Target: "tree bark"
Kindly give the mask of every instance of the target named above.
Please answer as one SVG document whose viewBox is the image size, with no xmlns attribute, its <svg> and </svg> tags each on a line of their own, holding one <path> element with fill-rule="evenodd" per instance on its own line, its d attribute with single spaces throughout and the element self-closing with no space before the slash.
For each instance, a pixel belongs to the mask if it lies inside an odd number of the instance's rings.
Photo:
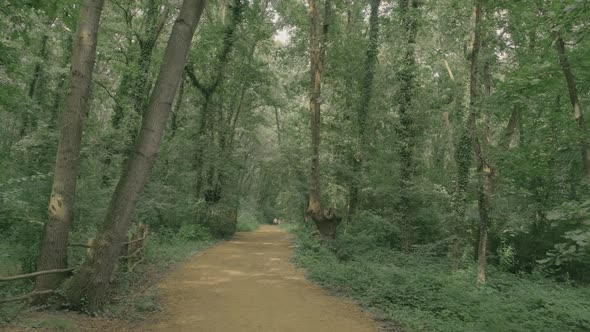
<svg viewBox="0 0 590 332">
<path fill-rule="evenodd" d="M 83 123 L 89 108 L 88 101 L 95 60 L 98 28 L 104 0 L 85 0 L 81 8 L 77 28 L 70 73 L 69 91 L 65 101 L 65 107 L 56 160 L 53 182 L 48 211 L 48 221 L 45 226 L 36 269 L 43 270 L 62 269 L 67 266 L 67 246 L 69 229 L 74 219 L 74 207 L 77 179 L 80 168 L 80 154 Z M 40 291 L 57 288 L 64 278 L 62 274 L 40 276 L 36 280 L 36 290 Z M 34 302 L 41 303 L 46 300 L 39 296 Z"/>
<path fill-rule="evenodd" d="M 335 215 L 331 209 L 325 211 L 322 205 L 321 200 L 320 164 L 321 118 L 321 78 L 323 70 L 330 16 L 331 5 L 330 0 L 325 0 L 322 32 L 320 34 L 320 15 L 317 6 L 317 0 L 308 0 L 310 21 L 310 57 L 311 91 L 310 95 L 311 137 L 311 169 L 309 185 L 309 203 L 306 213 L 315 223 L 323 239 L 334 239 L 336 235 L 336 230 L 341 219 Z"/>
<path fill-rule="evenodd" d="M 587 180 L 590 180 L 590 144 L 587 138 L 587 128 L 582 109 L 579 101 L 575 78 L 571 70 L 571 67 L 565 49 L 565 44 L 561 35 L 556 33 L 556 41 L 555 45 L 558 53 L 560 62 L 566 81 L 568 89 L 570 100 L 574 111 L 574 115 L 580 131 L 581 135 L 579 143 L 581 150 L 582 158 L 582 162 L 584 170 L 584 175 Z"/>
<path fill-rule="evenodd" d="M 379 8 L 382 0 L 371 0 L 370 5 L 369 30 L 369 41 L 365 66 L 365 71 L 361 87 L 361 92 L 360 101 L 357 113 L 358 117 L 357 150 L 353 158 L 353 177 L 350 191 L 347 222 L 352 222 L 357 216 L 360 197 L 360 191 L 361 181 L 363 174 L 363 169 L 367 147 L 367 124 L 369 112 L 373 91 L 373 83 L 379 48 Z"/>
<path fill-rule="evenodd" d="M 148 179 L 150 171 L 156 159 L 171 108 L 186 62 L 188 51 L 197 25 L 206 4 L 206 0 L 184 0 L 179 15 L 174 24 L 156 83 L 150 98 L 133 154 L 128 160 L 110 203 L 105 220 L 96 238 L 93 255 L 86 259 L 66 290 L 66 295 L 72 308 L 92 312 L 99 311 L 106 299 L 106 292 L 128 230 L 138 201 Z"/>
</svg>

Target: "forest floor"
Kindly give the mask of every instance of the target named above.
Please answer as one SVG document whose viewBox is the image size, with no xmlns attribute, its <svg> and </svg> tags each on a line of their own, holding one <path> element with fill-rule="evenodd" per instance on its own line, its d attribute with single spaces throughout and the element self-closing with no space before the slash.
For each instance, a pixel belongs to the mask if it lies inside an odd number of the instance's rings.
<svg viewBox="0 0 590 332">
<path fill-rule="evenodd" d="M 329 295 L 326 291 L 306 280 L 303 270 L 295 268 L 289 261 L 292 255 L 291 243 L 288 234 L 275 226 L 264 225 L 254 232 L 238 233 L 233 239 L 194 256 L 190 261 L 173 271 L 158 284 L 162 311 L 154 314 L 146 320 L 132 324 L 117 320 L 107 321 L 103 318 L 94 318 L 68 313 L 58 320 L 70 322 L 66 328 L 53 328 L 46 326 L 41 330 L 104 331 L 241 331 L 254 331 L 258 332 L 273 331 L 326 331 L 350 332 L 377 331 L 377 325 L 363 311 L 347 300 Z"/>
</svg>

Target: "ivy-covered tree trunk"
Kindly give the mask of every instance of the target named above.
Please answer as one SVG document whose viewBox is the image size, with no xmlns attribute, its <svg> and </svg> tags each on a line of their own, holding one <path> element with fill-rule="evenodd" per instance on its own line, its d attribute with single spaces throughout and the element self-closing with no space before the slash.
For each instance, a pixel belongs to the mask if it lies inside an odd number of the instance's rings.
<svg viewBox="0 0 590 332">
<path fill-rule="evenodd" d="M 580 131 L 580 137 L 579 141 L 582 157 L 582 163 L 584 170 L 584 174 L 585 178 L 590 180 L 590 143 L 588 140 L 587 128 L 583 113 L 578 96 L 575 78 L 571 70 L 571 67 L 565 49 L 565 44 L 561 35 L 556 34 L 556 38 L 555 45 L 559 56 L 559 60 L 566 80 L 570 101 L 574 111 L 574 115 Z"/>
<path fill-rule="evenodd" d="M 233 48 L 236 41 L 235 34 L 243 19 L 243 13 L 246 5 L 240 0 L 231 0 L 230 4 L 230 19 L 225 28 L 224 33 L 222 47 L 216 64 L 213 71 L 213 78 L 209 85 L 207 85 L 197 78 L 193 64 L 189 64 L 186 69 L 187 75 L 193 87 L 197 89 L 203 94 L 204 100 L 201 106 L 201 111 L 197 135 L 199 144 L 196 145 L 195 156 L 193 164 L 193 168 L 197 173 L 195 188 L 197 198 L 202 194 L 206 179 L 203 175 L 205 169 L 205 165 L 204 147 L 213 141 L 208 142 L 207 138 L 211 132 L 207 127 L 212 127 L 211 112 L 210 108 L 216 92 L 223 82 L 226 64 L 230 61 L 229 55 Z"/>
<path fill-rule="evenodd" d="M 335 239 L 337 227 L 341 220 L 331 209 L 325 210 L 321 201 L 320 161 L 321 121 L 321 83 L 326 47 L 326 42 L 329 25 L 331 7 L 330 0 L 325 0 L 324 7 L 323 28 L 320 34 L 320 15 L 317 6 L 317 0 L 308 0 L 310 21 L 310 49 L 311 79 L 310 107 L 311 139 L 311 170 L 309 184 L 309 202 L 306 215 L 314 221 L 321 235 L 325 239 Z"/>
<path fill-rule="evenodd" d="M 490 223 L 491 193 L 495 179 L 495 170 L 484 154 L 482 143 L 478 136 L 477 125 L 476 121 L 479 115 L 479 111 L 477 103 L 479 96 L 478 73 L 479 69 L 478 58 L 481 46 L 481 36 L 483 9 L 483 5 L 482 0 L 475 0 L 473 11 L 472 35 L 469 58 L 469 65 L 470 69 L 469 80 L 469 92 L 466 96 L 465 104 L 468 108 L 469 112 L 467 127 L 477 162 L 477 167 L 478 187 L 477 191 L 478 211 L 480 220 L 478 250 L 478 280 L 481 284 L 486 282 L 487 255 L 488 239 L 488 231 Z"/>
<path fill-rule="evenodd" d="M 171 108 L 186 62 L 188 52 L 194 32 L 206 4 L 206 0 L 184 0 L 179 15 L 174 24 L 161 66 L 160 71 L 145 114 L 133 154 L 128 160 L 111 200 L 104 222 L 97 235 L 93 254 L 88 256 L 71 282 L 66 292 L 66 297 L 73 308 L 93 312 L 99 310 L 105 302 L 107 289 L 114 269 L 117 263 L 122 246 L 131 223 L 131 219 L 152 167 L 155 162 Z"/>
<path fill-rule="evenodd" d="M 124 73 L 116 93 L 117 99 L 112 120 L 114 127 L 118 129 L 121 125 L 125 117 L 133 116 L 130 114 L 126 114 L 127 110 L 132 110 L 141 118 L 146 108 L 150 88 L 149 77 L 154 49 L 160 36 L 169 14 L 168 8 L 161 10 L 161 0 L 149 0 L 146 6 L 147 8 L 142 22 L 144 27 L 142 33 L 136 35 L 139 50 L 137 50 L 135 44 L 135 40 L 130 38 L 127 48 L 127 52 L 131 54 L 128 57 L 127 69 Z M 138 127 L 133 126 L 130 128 L 126 128 L 126 138 L 133 142 L 137 136 Z M 129 22 L 127 27 L 131 30 L 134 27 Z M 126 148 L 130 150 L 134 147 L 130 144 Z M 126 151 L 129 155 L 131 151 Z"/>
<path fill-rule="evenodd" d="M 66 98 L 56 160 L 52 189 L 48 209 L 48 219 L 44 229 L 37 265 L 38 271 L 65 268 L 67 264 L 67 247 L 69 230 L 74 218 L 74 206 L 77 180 L 80 170 L 80 155 L 83 124 L 89 109 L 88 101 L 96 54 L 98 28 L 104 0 L 85 0 L 82 5 L 76 32 L 71 64 L 69 90 Z M 64 278 L 64 274 L 50 274 L 37 277 L 35 286 L 38 291 L 56 289 Z M 38 297 L 37 302 L 43 302 L 44 298 Z"/>
<path fill-rule="evenodd" d="M 365 65 L 365 70 L 362 83 L 360 101 L 357 114 L 358 118 L 357 150 L 353 158 L 353 177 L 349 194 L 348 223 L 355 219 L 358 212 L 360 189 L 363 174 L 363 167 L 367 146 L 367 125 L 369 112 L 373 90 L 373 83 L 379 48 L 379 8 L 382 0 L 371 0 L 370 5 L 369 30 L 369 44 L 367 50 L 367 55 Z"/>
<path fill-rule="evenodd" d="M 400 184 L 399 182 L 400 193 L 399 210 L 401 219 L 402 231 L 402 240 L 401 247 L 404 252 L 409 252 L 414 237 L 411 206 L 412 180 L 414 172 L 414 165 L 412 153 L 414 142 L 413 115 L 411 114 L 413 107 L 413 101 L 415 90 L 415 76 L 416 69 L 415 48 L 417 29 L 418 1 L 414 0 L 401 0 L 400 7 L 405 40 L 405 47 L 401 73 L 399 73 L 400 83 L 400 91 L 398 99 L 400 122 L 399 138 L 400 172 Z"/>
<path fill-rule="evenodd" d="M 53 96 L 52 104 L 50 110 L 50 120 L 49 127 L 52 129 L 56 129 L 59 121 L 59 111 L 62 104 L 64 95 L 65 95 L 64 91 L 67 81 L 67 73 L 64 72 L 60 77 L 57 87 Z M 66 69 L 71 58 L 73 50 L 73 38 L 71 34 L 66 39 L 65 53 L 63 61 L 63 68 Z"/>
<path fill-rule="evenodd" d="M 469 227 L 465 221 L 465 216 L 467 200 L 467 193 L 470 175 L 470 167 L 474 150 L 477 156 L 481 151 L 477 134 L 476 122 L 477 116 L 476 101 L 478 94 L 478 58 L 480 47 L 480 24 L 482 13 L 482 0 L 474 0 L 472 18 L 472 23 L 471 38 L 468 56 L 469 70 L 465 86 L 465 92 L 463 109 L 466 117 L 465 122 L 465 126 L 461 131 L 456 152 L 457 172 L 457 184 L 453 199 L 453 208 L 456 221 L 454 232 L 455 240 L 453 241 L 452 254 L 455 261 L 458 261 L 462 254 L 462 250 L 469 233 Z"/>
<path fill-rule="evenodd" d="M 50 50 L 49 39 L 49 35 L 46 31 L 41 38 L 41 43 L 38 55 L 38 59 L 33 70 L 33 76 L 28 87 L 28 97 L 34 102 L 35 108 L 24 112 L 24 116 L 20 134 L 21 138 L 28 134 L 35 129 L 39 115 L 38 113 L 46 108 L 47 91 L 47 80 L 48 76 L 47 69 Z M 46 25 L 48 30 L 54 22 L 57 14 L 58 0 L 53 0 L 53 2 L 48 6 L 46 14 L 48 15 Z"/>
<path fill-rule="evenodd" d="M 33 101 L 37 109 L 42 109 L 43 107 L 42 96 L 41 87 L 46 85 L 44 68 L 47 64 L 48 56 L 48 35 L 43 35 L 41 42 L 41 48 L 38 55 L 40 59 L 40 61 L 36 63 L 33 74 L 33 77 L 29 85 L 28 95 L 31 101 Z M 20 135 L 22 137 L 26 136 L 29 132 L 35 128 L 38 116 L 34 110 L 27 110 L 23 115 L 23 120 Z"/>
<path fill-rule="evenodd" d="M 149 75 L 152 61 L 152 54 L 164 26 L 168 18 L 169 11 L 168 6 L 161 12 L 161 0 L 148 0 L 146 15 L 144 21 L 145 27 L 143 35 L 138 40 L 140 52 L 138 60 L 138 67 L 139 71 L 132 87 L 133 106 L 136 113 L 142 115 L 146 108 L 148 100 L 147 95 L 150 89 Z"/>
</svg>

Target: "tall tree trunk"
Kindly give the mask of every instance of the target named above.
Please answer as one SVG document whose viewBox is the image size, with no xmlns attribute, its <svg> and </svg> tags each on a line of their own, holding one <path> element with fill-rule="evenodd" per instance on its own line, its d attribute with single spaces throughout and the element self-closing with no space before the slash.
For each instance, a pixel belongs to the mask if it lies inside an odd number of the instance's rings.
<svg viewBox="0 0 590 332">
<path fill-rule="evenodd" d="M 48 35 L 43 35 L 41 42 L 41 48 L 39 52 L 39 56 L 41 61 L 36 63 L 33 74 L 33 77 L 29 86 L 28 96 L 32 99 L 36 99 L 38 95 L 39 88 L 41 81 L 43 66 L 47 60 L 48 56 L 48 49 L 47 45 L 48 41 Z"/>
<path fill-rule="evenodd" d="M 118 259 L 138 201 L 148 179 L 151 168 L 155 162 L 170 111 L 186 62 L 188 52 L 194 32 L 206 4 L 206 0 L 184 0 L 179 15 L 174 24 L 161 66 L 159 75 L 150 98 L 149 104 L 144 116 L 141 129 L 135 146 L 134 153 L 128 160 L 112 198 L 103 224 L 96 238 L 93 256 L 88 256 L 71 282 L 66 292 L 66 296 L 73 308 L 86 310 L 93 312 L 100 309 L 105 301 L 108 285 Z"/>
<path fill-rule="evenodd" d="M 47 44 L 48 40 L 48 35 L 43 35 L 41 43 L 41 48 L 39 52 L 40 61 L 36 63 L 33 73 L 33 77 L 29 85 L 28 95 L 31 100 L 35 102 L 36 106 L 41 109 L 43 105 L 41 105 L 42 102 L 40 94 L 40 87 L 43 83 L 44 74 L 43 66 L 46 65 L 48 54 Z M 23 115 L 23 120 L 20 132 L 20 137 L 26 136 L 31 130 L 35 128 L 37 119 L 34 110 L 27 110 Z"/>
<path fill-rule="evenodd" d="M 452 249 L 452 256 L 457 263 L 462 255 L 462 250 L 465 240 L 468 236 L 468 226 L 465 221 L 465 215 L 467 199 L 467 192 L 469 181 L 469 171 L 472 159 L 472 154 L 474 150 L 477 156 L 481 152 L 477 135 L 476 120 L 477 116 L 476 101 L 478 93 L 478 58 L 480 46 L 480 24 L 482 13 L 482 0 L 474 0 L 473 6 L 470 51 L 468 55 L 469 73 L 467 80 L 464 102 L 464 113 L 466 116 L 466 124 L 461 133 L 456 151 L 457 173 L 457 185 L 453 199 L 453 208 L 456 220 L 455 227 L 455 238 Z"/>
<path fill-rule="evenodd" d="M 63 92 L 65 85 L 67 82 L 67 73 L 64 72 L 60 77 L 55 93 L 54 93 L 52 105 L 50 111 L 50 129 L 55 129 L 59 122 L 59 114 L 60 106 L 63 100 L 64 93 Z M 70 34 L 67 38 L 66 42 L 64 59 L 63 68 L 66 69 L 71 58 L 73 49 L 73 38 Z"/>
<path fill-rule="evenodd" d="M 479 230 L 478 253 L 478 281 L 484 285 L 486 281 L 488 237 L 488 232 L 491 221 L 490 212 L 492 195 L 495 188 L 495 170 L 491 163 L 484 153 L 484 147 L 488 140 L 488 132 L 487 123 L 484 124 L 484 137 L 480 140 L 478 134 L 476 122 L 477 118 L 480 114 L 479 106 L 474 105 L 478 102 L 479 95 L 478 91 L 477 76 L 472 76 L 471 87 L 476 90 L 471 93 L 470 101 L 473 105 L 471 112 L 469 123 L 473 148 L 477 162 L 478 189 L 477 190 L 478 212 L 480 221 Z M 474 33 L 473 40 L 478 40 L 478 45 L 473 44 L 473 49 L 470 61 L 471 73 L 477 75 L 479 69 L 478 58 L 481 46 L 481 23 L 483 19 L 483 4 L 477 0 L 476 1 L 474 12 L 480 11 L 479 19 L 476 18 L 474 25 Z M 483 91 L 487 95 L 491 94 L 491 82 L 488 65 L 486 61 L 483 68 Z"/>
<path fill-rule="evenodd" d="M 361 87 L 361 93 L 357 116 L 358 116 L 357 150 L 353 158 L 353 178 L 351 183 L 347 221 L 350 222 L 354 220 L 358 212 L 360 187 L 363 174 L 363 168 L 367 146 L 367 127 L 368 117 L 373 91 L 373 83 L 379 47 L 379 9 L 381 0 L 371 0 L 370 7 L 369 30 L 369 41 L 365 66 L 365 71 Z"/>
<path fill-rule="evenodd" d="M 321 200 L 320 159 L 320 146 L 321 136 L 320 132 L 321 124 L 321 78 L 323 70 L 330 16 L 331 7 L 330 0 L 325 0 L 324 7 L 324 12 L 322 33 L 320 35 L 320 15 L 317 6 L 317 0 L 308 0 L 310 21 L 310 35 L 311 91 L 310 95 L 311 135 L 311 169 L 309 185 L 309 203 L 306 213 L 315 223 L 321 235 L 325 239 L 335 239 L 337 226 L 340 222 L 340 218 L 335 215 L 331 209 L 325 210 L 322 205 Z"/>
<path fill-rule="evenodd" d="M 512 141 L 517 126 L 519 121 L 520 115 L 520 111 L 518 108 L 514 108 L 511 113 L 511 115 L 505 131 L 504 136 L 502 142 L 502 147 L 504 150 L 508 150 Z"/>
<path fill-rule="evenodd" d="M 555 43 L 559 58 L 566 81 L 568 89 L 571 104 L 573 108 L 576 121 L 580 130 L 581 136 L 579 143 L 581 150 L 582 158 L 582 162 L 584 169 L 584 174 L 585 178 L 590 180 L 590 144 L 587 137 L 587 128 L 582 109 L 578 98 L 578 94 L 576 86 L 575 78 L 572 72 L 565 48 L 565 44 L 562 37 L 556 32 L 556 43 Z"/>
<path fill-rule="evenodd" d="M 446 169 L 452 169 L 456 164 L 455 158 L 456 156 L 456 151 L 454 137 L 454 132 L 453 127 L 450 121 L 449 112 L 443 112 L 443 118 L 444 124 L 447 131 L 447 135 L 449 155 L 448 160 L 446 163 Z"/>
<path fill-rule="evenodd" d="M 89 107 L 88 103 L 90 87 L 95 61 L 98 28 L 104 0 L 85 0 L 81 8 L 77 27 L 70 74 L 69 91 L 65 101 L 65 107 L 56 160 L 53 182 L 48 211 L 48 221 L 45 226 L 38 259 L 37 266 L 38 271 L 65 268 L 67 264 L 67 248 L 69 228 L 74 218 L 74 207 L 77 179 L 80 168 L 80 154 L 83 123 L 87 115 Z M 41 275 L 36 280 L 36 289 L 39 291 L 57 288 L 65 276 L 61 274 Z M 44 298 L 38 298 L 36 302 L 43 302 Z"/>
<path fill-rule="evenodd" d="M 406 42 L 403 63 L 403 68 L 400 74 L 400 95 L 398 96 L 400 121 L 401 126 L 399 131 L 400 141 L 399 153 L 400 155 L 400 198 L 398 209 L 400 213 L 402 230 L 402 240 L 401 247 L 404 252 L 409 252 L 414 237 L 413 232 L 413 227 L 411 219 L 410 197 L 412 190 L 412 179 L 414 171 L 414 165 L 412 153 L 414 142 L 413 116 L 411 115 L 413 99 L 415 91 L 415 73 L 416 69 L 415 48 L 417 29 L 417 11 L 418 5 L 417 0 L 401 0 L 400 6 L 402 21 Z"/>
</svg>

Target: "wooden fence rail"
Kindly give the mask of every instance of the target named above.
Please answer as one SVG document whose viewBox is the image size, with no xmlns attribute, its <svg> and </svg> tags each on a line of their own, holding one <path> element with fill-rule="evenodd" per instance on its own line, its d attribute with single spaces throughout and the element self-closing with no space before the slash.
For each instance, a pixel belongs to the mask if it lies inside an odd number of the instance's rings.
<svg viewBox="0 0 590 332">
<path fill-rule="evenodd" d="M 24 274 L 6 277 L 0 277 L 0 282 L 16 280 L 28 278 L 32 278 L 38 276 L 47 274 L 66 273 L 70 272 L 74 270 L 74 268 L 68 268 L 64 269 L 57 269 L 41 271 L 36 272 L 27 274 Z"/>
<path fill-rule="evenodd" d="M 46 290 L 42 291 L 34 291 L 25 295 L 14 297 L 2 299 L 0 299 L 0 304 L 3 303 L 13 302 L 18 301 L 27 300 L 32 297 L 38 295 L 50 294 L 55 293 L 55 290 Z"/>
</svg>

